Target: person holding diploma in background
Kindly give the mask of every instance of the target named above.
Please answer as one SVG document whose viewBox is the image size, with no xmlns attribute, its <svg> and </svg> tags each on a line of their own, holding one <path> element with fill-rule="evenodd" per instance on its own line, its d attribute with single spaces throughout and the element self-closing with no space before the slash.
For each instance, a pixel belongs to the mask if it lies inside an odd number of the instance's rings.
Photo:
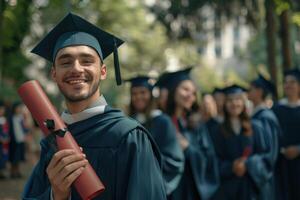
<svg viewBox="0 0 300 200">
<path fill-rule="evenodd" d="M 225 96 L 224 115 L 224 122 L 219 126 L 219 130 L 213 136 L 213 141 L 216 152 L 218 158 L 221 181 L 221 185 L 218 191 L 215 199 L 222 200 L 256 200 L 260 199 L 261 193 L 268 181 L 269 176 L 268 163 L 265 163 L 265 160 L 268 155 L 266 143 L 264 138 L 262 125 L 257 121 L 251 120 L 246 111 L 245 89 L 237 85 L 233 85 L 224 89 Z"/>
<path fill-rule="evenodd" d="M 102 61 L 114 51 L 117 84 L 121 84 L 117 53 L 117 49 L 124 41 L 100 29 L 77 15 L 70 13 L 48 33 L 44 39 L 34 48 L 32 52 L 39 55 L 52 63 L 51 76 L 64 96 L 66 101 L 67 110 L 63 112 L 61 116 L 76 141 L 82 148 L 82 153 L 80 154 L 68 149 L 55 152 L 50 141 L 44 138 L 41 142 L 42 151 L 40 159 L 26 185 L 22 199 L 48 199 L 61 200 L 70 199 L 75 200 L 80 198 L 76 190 L 72 187 L 72 183 L 82 172 L 85 166 L 89 162 L 105 186 L 105 191 L 95 198 L 101 200 L 119 200 L 123 199 L 138 200 L 165 200 L 166 196 L 163 179 L 161 173 L 161 159 L 159 151 L 147 130 L 137 122 L 124 116 L 122 112 L 109 106 L 99 88 L 107 76 L 107 67 Z"/>
<path fill-rule="evenodd" d="M 279 172 L 277 182 L 278 185 L 277 190 L 280 191 L 278 199 L 287 200 L 300 200 L 300 95 L 300 73 L 299 69 L 292 69 L 284 73 L 284 91 L 286 98 L 280 100 L 277 104 L 273 106 L 273 110 L 279 121 L 280 125 L 282 129 L 282 136 L 280 142 L 280 155 L 278 161 L 278 170 Z"/>
</svg>

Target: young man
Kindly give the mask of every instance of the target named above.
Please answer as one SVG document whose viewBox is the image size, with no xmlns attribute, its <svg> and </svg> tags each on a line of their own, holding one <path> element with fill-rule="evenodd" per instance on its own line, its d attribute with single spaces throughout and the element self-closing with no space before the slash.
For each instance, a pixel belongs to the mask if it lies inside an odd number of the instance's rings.
<svg viewBox="0 0 300 200">
<path fill-rule="evenodd" d="M 33 52 L 43 57 L 53 63 L 51 74 L 53 79 L 57 84 L 66 101 L 67 111 L 63 112 L 62 117 L 76 141 L 83 150 L 82 154 L 77 154 L 70 150 L 62 150 L 55 152 L 50 148 L 49 140 L 42 140 L 41 144 L 42 148 L 41 157 L 27 184 L 22 199 L 52 199 L 56 200 L 71 199 L 81 199 L 71 183 L 81 174 L 88 161 L 92 166 L 106 187 L 105 191 L 94 199 L 128 199 L 132 200 L 147 199 L 155 200 L 166 199 L 163 181 L 160 168 L 160 155 L 156 146 L 146 130 L 138 123 L 126 117 L 118 110 L 110 108 L 107 104 L 99 89 L 107 74 L 107 67 L 102 61 L 114 51 L 115 57 L 115 70 L 119 72 L 117 60 L 117 48 L 124 42 L 114 36 L 101 30 L 78 16 L 70 13 L 34 48 Z M 121 83 L 120 74 L 116 73 L 117 82 Z"/>
<path fill-rule="evenodd" d="M 263 128 L 264 134 L 263 134 L 267 151 L 264 158 L 267 165 L 269 166 L 266 178 L 267 182 L 266 184 L 262 186 L 263 190 L 262 194 L 260 195 L 260 199 L 274 199 L 278 198 L 274 196 L 276 191 L 275 188 L 275 180 L 274 176 L 275 172 L 275 167 L 279 151 L 279 139 L 281 132 L 280 126 L 276 116 L 272 110 L 268 106 L 266 102 L 267 97 L 271 94 L 275 95 L 275 88 L 272 82 L 268 81 L 261 74 L 256 79 L 252 81 L 250 85 L 250 89 L 248 93 L 249 100 L 253 102 L 254 108 L 252 115 L 252 119 L 256 120 L 260 122 Z"/>
<path fill-rule="evenodd" d="M 296 200 L 300 199 L 299 181 L 300 179 L 300 133 L 299 135 L 300 126 L 300 73 L 299 69 L 295 68 L 284 72 L 284 90 L 285 98 L 281 99 L 275 106 L 274 104 L 273 110 L 279 121 L 282 131 L 282 136 L 280 140 L 280 155 L 278 161 L 278 190 L 281 194 L 280 198 L 284 200 Z"/>
</svg>

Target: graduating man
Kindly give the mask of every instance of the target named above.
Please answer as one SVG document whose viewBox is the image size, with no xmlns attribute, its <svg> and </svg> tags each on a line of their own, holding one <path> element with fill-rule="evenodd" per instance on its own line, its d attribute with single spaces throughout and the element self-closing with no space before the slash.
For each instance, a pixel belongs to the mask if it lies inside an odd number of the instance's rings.
<svg viewBox="0 0 300 200">
<path fill-rule="evenodd" d="M 299 187 L 300 179 L 300 132 L 299 134 L 300 126 L 300 73 L 299 69 L 293 69 L 285 72 L 284 75 L 284 88 L 285 98 L 281 100 L 275 105 L 274 104 L 273 110 L 278 119 L 279 122 L 282 129 L 282 136 L 280 142 L 280 155 L 278 161 L 278 178 L 277 182 L 278 186 L 277 188 L 280 193 L 280 197 L 277 199 L 292 200 L 296 200 L 300 199 L 300 191 Z"/>
<path fill-rule="evenodd" d="M 268 182 L 263 186 L 264 188 L 262 193 L 259 199 L 275 199 L 275 196 L 271 196 L 275 194 L 275 181 L 274 177 L 275 167 L 279 151 L 279 139 L 281 132 L 280 126 L 276 116 L 272 110 L 267 106 L 266 101 L 267 97 L 271 94 L 275 95 L 275 88 L 272 82 L 271 82 L 266 79 L 260 74 L 256 79 L 251 82 L 250 87 L 248 94 L 249 99 L 253 102 L 254 108 L 252 115 L 252 119 L 258 120 L 262 124 L 264 133 L 263 135 L 265 138 L 268 153 L 266 154 L 265 161 L 268 167 Z"/>
<path fill-rule="evenodd" d="M 67 110 L 63 112 L 62 117 L 76 141 L 83 150 L 82 154 L 78 154 L 71 150 L 61 150 L 56 152 L 50 148 L 50 140 L 45 139 L 41 141 L 42 150 L 41 157 L 30 178 L 25 188 L 23 199 L 52 199 L 56 200 L 71 199 L 81 199 L 76 190 L 72 187 L 72 183 L 82 172 L 88 161 L 89 162 L 106 187 L 104 192 L 94 199 L 105 199 L 155 200 L 166 199 L 165 190 L 160 168 L 160 154 L 149 134 L 139 123 L 126 117 L 118 110 L 109 107 L 99 89 L 100 82 L 106 78 L 107 70 L 103 60 L 114 51 L 117 84 L 121 84 L 117 53 L 117 49 L 123 41 L 91 24 L 79 16 L 69 13 L 32 51 L 53 63 L 51 74 L 53 79 L 57 84 L 66 101 Z"/>
</svg>

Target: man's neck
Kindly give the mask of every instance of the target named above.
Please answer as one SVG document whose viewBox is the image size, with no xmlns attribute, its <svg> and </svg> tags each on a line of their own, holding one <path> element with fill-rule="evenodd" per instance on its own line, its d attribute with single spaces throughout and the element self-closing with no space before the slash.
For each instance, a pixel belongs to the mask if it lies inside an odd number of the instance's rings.
<svg viewBox="0 0 300 200">
<path fill-rule="evenodd" d="M 288 102 L 292 104 L 294 104 L 298 102 L 299 101 L 299 97 L 295 95 L 296 96 L 291 96 L 287 97 Z"/>
<path fill-rule="evenodd" d="M 265 103 L 264 102 L 262 99 L 257 100 L 259 99 L 252 101 L 253 103 L 254 108 L 255 108 Z"/>
<path fill-rule="evenodd" d="M 93 102 L 97 101 L 97 100 L 100 96 L 100 94 L 96 95 L 95 95 L 85 100 L 76 102 L 72 102 L 66 101 L 66 105 L 68 110 L 71 114 L 75 114 L 80 112 L 88 108 Z"/>
</svg>

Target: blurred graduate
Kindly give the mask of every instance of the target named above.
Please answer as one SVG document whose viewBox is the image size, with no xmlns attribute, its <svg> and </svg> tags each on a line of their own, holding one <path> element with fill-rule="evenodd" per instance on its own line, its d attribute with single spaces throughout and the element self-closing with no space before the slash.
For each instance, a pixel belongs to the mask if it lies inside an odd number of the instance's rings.
<svg viewBox="0 0 300 200">
<path fill-rule="evenodd" d="M 300 131 L 300 96 L 299 98 L 300 90 L 300 71 L 297 69 L 293 69 L 285 72 L 284 75 L 284 88 L 285 98 L 281 100 L 276 104 L 274 105 L 273 109 L 279 121 L 280 125 L 282 129 L 282 137 L 280 141 L 280 152 L 281 154 L 278 161 L 278 168 L 279 174 L 277 183 L 279 184 L 277 189 L 281 191 L 279 199 L 290 200 L 296 200 L 300 199 Z"/>
<path fill-rule="evenodd" d="M 276 94 L 275 87 L 272 82 L 268 80 L 261 75 L 260 75 L 250 83 L 250 88 L 248 92 L 248 96 L 250 101 L 252 101 L 254 108 L 252 115 L 252 119 L 256 119 L 256 120 L 260 121 L 263 127 L 263 134 L 265 138 L 269 156 L 266 158 L 265 162 L 268 163 L 269 177 L 269 181 L 264 185 L 264 189 L 262 189 L 261 198 L 259 199 L 276 199 L 275 179 L 274 177 L 275 173 L 275 169 L 277 159 L 279 152 L 279 139 L 281 135 L 281 129 L 277 118 L 272 110 L 268 106 L 266 102 L 267 99 L 273 97 L 271 96 Z"/>
<path fill-rule="evenodd" d="M 246 111 L 245 89 L 237 85 L 233 85 L 225 88 L 224 121 L 220 126 L 218 131 L 213 138 L 214 146 L 218 157 L 221 180 L 221 186 L 216 195 L 216 199 L 225 200 L 254 200 L 259 199 L 264 185 L 268 182 L 269 174 L 268 166 L 265 162 L 265 158 L 267 155 L 267 149 L 263 135 L 263 130 L 262 125 L 258 122 L 250 119 Z"/>
<path fill-rule="evenodd" d="M 196 106 L 197 102 L 196 93 L 197 93 L 195 85 L 191 79 L 190 75 L 191 67 L 183 70 L 172 73 L 172 75 L 169 80 L 171 88 L 168 89 L 167 114 L 171 117 L 176 129 L 177 138 L 185 156 L 185 166 L 183 175 L 177 188 L 169 197 L 170 200 L 207 200 L 212 198 L 219 185 L 219 181 L 217 161 L 210 137 L 208 131 L 202 127 L 191 129 L 188 125 L 188 120 L 189 114 Z"/>
<path fill-rule="evenodd" d="M 161 110 L 157 109 L 157 104 L 152 94 L 153 84 L 154 80 L 149 77 L 145 76 L 138 76 L 128 80 L 131 84 L 130 94 L 131 98 L 129 110 L 129 115 L 141 123 L 145 127 L 149 130 L 159 148 L 162 155 L 163 163 L 163 168 L 162 166 L 164 181 L 165 181 L 166 189 L 167 194 L 171 194 L 177 187 L 183 172 L 184 166 L 184 158 L 182 150 L 180 147 L 176 137 L 176 131 L 174 126 L 169 116 L 163 113 Z"/>
</svg>

